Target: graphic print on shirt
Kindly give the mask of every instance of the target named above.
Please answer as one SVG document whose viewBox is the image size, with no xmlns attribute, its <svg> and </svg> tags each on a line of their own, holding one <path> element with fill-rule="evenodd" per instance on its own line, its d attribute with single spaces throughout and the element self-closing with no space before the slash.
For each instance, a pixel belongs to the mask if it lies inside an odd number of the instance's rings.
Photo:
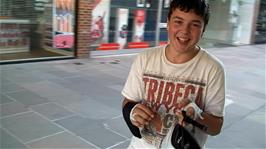
<svg viewBox="0 0 266 149">
<path fill-rule="evenodd" d="M 156 112 L 155 117 L 150 121 L 149 125 L 141 130 L 141 134 L 143 139 L 159 148 L 160 148 L 162 142 L 167 133 L 171 126 L 177 123 L 177 118 L 175 114 L 177 110 L 182 110 L 177 108 L 177 103 L 184 99 L 189 99 L 194 101 L 199 107 L 199 108 L 204 109 L 204 107 L 202 104 L 203 93 L 206 85 L 206 81 L 193 78 L 173 77 L 168 77 L 160 75 L 157 75 L 146 73 L 142 77 L 145 89 L 145 100 L 141 102 L 152 109 L 152 111 Z"/>
</svg>

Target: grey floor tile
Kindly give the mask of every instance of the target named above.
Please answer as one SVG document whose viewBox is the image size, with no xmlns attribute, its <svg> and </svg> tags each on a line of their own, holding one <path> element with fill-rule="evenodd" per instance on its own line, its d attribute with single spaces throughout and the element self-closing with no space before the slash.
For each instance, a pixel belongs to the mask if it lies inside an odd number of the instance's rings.
<svg viewBox="0 0 266 149">
<path fill-rule="evenodd" d="M 127 149 L 130 143 L 130 140 L 127 140 L 114 146 L 109 149 Z"/>
<path fill-rule="evenodd" d="M 120 78 L 123 76 L 120 75 L 119 77 L 119 74 L 117 74 L 116 70 L 112 70 L 114 71 L 110 71 L 97 73 L 97 75 L 94 75 L 89 77 L 90 81 L 94 83 L 95 84 L 103 85 L 106 86 L 116 84 L 124 84 L 124 82 L 125 80 Z M 111 75 L 111 74 L 115 75 L 115 77 Z M 101 78 L 102 79 L 97 79 L 97 78 Z"/>
<path fill-rule="evenodd" d="M 132 136 L 132 134 L 126 124 L 122 116 L 122 115 L 118 117 L 113 119 L 110 119 L 104 122 L 107 127 L 120 134 L 128 138 L 131 138 Z"/>
<path fill-rule="evenodd" d="M 23 104 L 19 102 L 15 102 L 17 101 L 5 104 L 0 105 L 0 109 L 1 113 L 0 112 L 0 117 L 9 116 L 11 115 L 20 113 L 28 111 L 28 108 Z"/>
<path fill-rule="evenodd" d="M 47 72 L 57 77 L 64 77 L 62 78 L 66 77 L 69 77 L 77 75 L 76 73 L 72 72 L 71 73 L 66 71 L 58 70 L 51 70 L 53 71 L 49 71 Z"/>
<path fill-rule="evenodd" d="M 121 114 L 121 110 L 113 108 L 104 104 L 100 103 L 96 100 L 93 100 L 88 98 L 88 99 L 78 102 L 67 105 L 67 107 L 73 111 L 82 115 L 85 117 L 92 119 L 106 119 L 110 118 L 115 117 L 120 114 Z M 122 104 L 118 104 L 119 106 Z"/>
<path fill-rule="evenodd" d="M 207 142 L 205 146 L 206 149 L 240 149 L 239 147 L 231 136 L 229 136 L 226 134 L 222 132 L 221 133 L 221 134 L 217 136 L 208 136 L 208 138 Z"/>
<path fill-rule="evenodd" d="M 13 84 L 12 81 L 8 80 L 8 78 L 7 77 L 3 77 L 2 75 L 1 68 L 0 69 L 0 91 L 2 91 L 2 87 L 3 87 L 9 84 Z"/>
<path fill-rule="evenodd" d="M 75 62 L 71 63 L 63 63 L 55 65 L 54 64 L 54 69 L 55 67 L 58 72 L 58 70 L 69 73 L 70 74 L 72 75 L 70 76 L 74 76 L 80 73 L 80 67 L 84 66 L 83 65 L 79 65 Z M 59 76 L 61 77 L 60 74 Z"/>
<path fill-rule="evenodd" d="M 41 97 L 35 93 L 28 90 L 21 90 L 21 91 L 9 93 L 6 93 L 8 96 L 22 103 L 27 106 L 40 104 L 49 102 L 49 100 L 43 97 Z"/>
<path fill-rule="evenodd" d="M 121 95 L 120 91 L 115 90 L 108 87 L 109 86 L 115 84 L 117 84 L 114 80 L 113 78 L 101 78 L 101 81 L 98 81 L 97 77 L 94 78 L 90 77 L 85 78 L 81 77 L 77 77 L 75 78 L 70 78 L 66 79 L 68 80 L 67 82 L 63 82 L 61 85 L 78 93 L 84 95 L 88 95 L 88 96 L 93 98 L 96 97 L 104 96 L 115 97 L 119 95 Z M 99 74 L 98 77 L 101 77 Z M 104 90 L 104 95 L 103 93 Z"/>
<path fill-rule="evenodd" d="M 66 129 L 76 134 L 77 135 L 82 134 L 82 133 L 90 131 L 92 129 L 94 129 L 101 126 L 99 125 L 102 125 L 102 121 L 98 120 L 94 120 L 86 118 L 77 115 L 75 116 L 74 116 L 59 120 L 57 120 L 54 122 L 60 125 Z"/>
<path fill-rule="evenodd" d="M 23 69 L 24 71 L 28 71 L 33 72 L 34 70 L 38 70 L 45 71 L 50 70 L 54 68 L 54 65 L 50 65 L 46 62 L 41 62 L 43 63 L 28 63 L 19 65 L 19 68 Z M 56 70 L 55 68 L 54 70 Z"/>
<path fill-rule="evenodd" d="M 6 65 L 4 69 L 1 69 L 1 77 L 4 78 L 9 78 L 6 80 L 9 80 L 13 82 L 14 81 L 10 78 L 13 78 L 15 76 L 19 76 L 19 73 L 22 72 L 24 73 L 21 68 L 18 67 L 20 66 L 12 65 L 14 66 L 8 65 Z M 3 68 L 3 66 L 0 67 Z"/>
<path fill-rule="evenodd" d="M 63 131 L 63 129 L 54 124 L 47 120 L 32 112 L 29 112 L 18 115 L 1 119 L 2 127 L 6 129 L 14 135 L 18 137 L 19 139 L 23 141 L 23 143 L 36 139 L 44 137 Z"/>
<path fill-rule="evenodd" d="M 118 135 L 106 129 L 102 128 L 96 128 L 98 129 L 91 130 L 91 131 L 80 134 L 80 136 L 86 140 L 87 140 L 100 147 L 101 148 L 107 148 L 117 144 L 118 143 L 122 142 L 126 140 L 125 138 Z"/>
<path fill-rule="evenodd" d="M 0 104 L 3 104 L 12 102 L 15 101 L 11 99 L 7 96 L 1 93 L 0 96 Z"/>
<path fill-rule="evenodd" d="M 86 142 L 78 137 L 74 135 L 67 132 L 63 132 L 63 133 L 56 134 L 56 135 L 45 138 L 34 142 L 28 143 L 27 146 L 32 149 L 86 149 L 93 149 L 96 147 L 90 144 L 91 143 Z"/>
<path fill-rule="evenodd" d="M 127 77 L 129 70 L 121 68 L 113 68 L 109 70 L 101 70 L 102 73 L 105 73 L 109 75 L 110 77 L 108 78 L 114 78 L 115 82 L 115 83 L 124 84 L 127 78 Z"/>
<path fill-rule="evenodd" d="M 32 109 L 37 112 L 41 114 L 51 120 L 54 120 L 63 118 L 74 114 L 74 113 L 59 105 L 54 103 L 47 103 L 45 104 L 38 105 L 34 106 L 31 106 L 31 110 Z"/>
<path fill-rule="evenodd" d="M 27 148 L 24 144 L 20 142 L 15 138 L 7 132 L 5 130 L 1 129 L 0 130 L 0 148 L 3 149 L 25 149 Z"/>
<path fill-rule="evenodd" d="M 38 75 L 38 76 L 40 80 L 40 81 L 47 80 L 58 79 L 60 78 L 53 75 L 53 74 L 45 72 L 48 70 L 36 69 L 38 70 L 34 69 L 30 72 L 33 74 Z"/>
<path fill-rule="evenodd" d="M 255 112 L 249 115 L 244 119 L 235 124 L 229 128 L 225 130 L 227 134 L 231 134 L 235 136 L 238 132 L 239 134 L 240 135 L 236 138 L 233 139 L 241 146 L 239 147 L 248 147 L 265 148 L 266 146 L 266 141 L 265 143 L 266 137 L 266 116 L 265 112 L 259 111 L 257 112 Z"/>
<path fill-rule="evenodd" d="M 14 83 L 9 83 L 11 84 L 1 85 L 1 93 L 5 93 L 17 91 L 23 90 L 24 89 L 20 86 Z"/>
<path fill-rule="evenodd" d="M 126 138 L 120 136 L 105 128 L 102 122 L 102 120 L 96 120 L 85 118 L 83 118 L 79 116 L 73 116 L 73 117 L 57 121 L 56 122 L 65 128 L 79 136 L 101 148 L 106 148 L 111 146 L 119 142 L 126 140 Z"/>
<path fill-rule="evenodd" d="M 124 86 L 119 84 L 115 84 L 108 86 L 108 87 L 115 90 L 119 92 L 121 92 Z"/>
<path fill-rule="evenodd" d="M 218 140 L 224 140 L 224 142 L 226 142 L 224 147 L 237 148 L 256 148 L 260 149 L 261 148 L 265 148 L 266 146 L 265 142 L 266 138 L 265 132 L 266 132 L 265 124 L 266 122 L 266 115 L 264 111 L 259 111 L 251 114 L 241 120 L 240 120 L 236 122 L 232 125 L 223 130 L 220 135 L 215 138 L 213 138 L 209 141 L 210 146 L 215 147 L 219 147 L 214 145 L 220 141 Z"/>
<path fill-rule="evenodd" d="M 265 90 L 263 92 L 263 89 L 261 89 L 261 91 L 254 89 L 249 90 L 246 88 L 244 88 L 242 89 L 246 91 L 245 94 L 259 99 L 264 100 L 266 99 L 266 95 Z M 265 88 L 265 85 L 264 88 L 262 85 L 262 88 L 266 89 Z M 262 81 L 256 81 L 259 82 L 264 82 Z"/>
<path fill-rule="evenodd" d="M 40 81 L 40 79 L 37 74 L 32 74 L 28 71 L 20 70 L 22 69 L 18 67 L 18 69 L 10 71 L 5 71 L 3 75 L 6 79 L 7 78 L 13 82 L 17 84 L 30 83 L 36 82 Z"/>
<path fill-rule="evenodd" d="M 237 104 L 231 104 L 225 108 L 224 127 L 223 125 L 224 129 L 225 128 L 229 127 L 240 120 L 245 117 L 251 112 L 253 111 L 251 110 L 250 110 L 244 107 Z"/>
<path fill-rule="evenodd" d="M 61 84 L 64 86 L 72 90 L 73 91 L 75 91 L 80 94 L 88 97 L 91 99 L 95 100 L 100 103 L 107 106 L 114 108 L 118 108 L 117 109 L 121 107 L 122 98 L 121 92 L 114 89 L 112 89 L 105 85 L 98 84 L 95 82 L 93 82 L 88 80 L 86 81 L 80 81 L 80 83 L 69 82 L 65 84 Z M 83 78 L 82 80 L 84 80 Z"/>
<path fill-rule="evenodd" d="M 235 91 L 230 91 L 231 100 L 236 104 L 238 104 L 240 106 L 249 110 L 253 110 L 257 109 L 261 106 L 261 102 L 265 100 L 264 98 L 253 96 L 251 95 L 251 91 L 245 90 L 244 94 L 243 92 Z M 249 101 L 252 99 L 252 102 Z M 248 103 L 250 104 L 245 104 Z"/>
<path fill-rule="evenodd" d="M 77 102 L 83 99 L 83 96 L 82 96 L 74 91 L 67 88 L 57 83 L 56 83 L 49 81 L 41 81 L 41 82 L 26 84 L 23 85 L 25 88 L 44 98 L 46 98 L 50 100 L 59 102 L 63 104 L 71 103 L 73 102 Z"/>
</svg>

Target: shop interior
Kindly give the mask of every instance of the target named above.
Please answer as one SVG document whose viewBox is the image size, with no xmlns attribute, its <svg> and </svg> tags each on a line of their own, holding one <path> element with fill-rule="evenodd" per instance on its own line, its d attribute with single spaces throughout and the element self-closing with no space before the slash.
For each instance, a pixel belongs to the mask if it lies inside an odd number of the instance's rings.
<svg viewBox="0 0 266 149">
<path fill-rule="evenodd" d="M 10 61 L 20 59 L 34 59 L 54 57 L 69 57 L 73 56 L 74 52 L 74 14 L 74 0 L 4 0 L 0 0 L 0 37 L 0 61 Z"/>
</svg>

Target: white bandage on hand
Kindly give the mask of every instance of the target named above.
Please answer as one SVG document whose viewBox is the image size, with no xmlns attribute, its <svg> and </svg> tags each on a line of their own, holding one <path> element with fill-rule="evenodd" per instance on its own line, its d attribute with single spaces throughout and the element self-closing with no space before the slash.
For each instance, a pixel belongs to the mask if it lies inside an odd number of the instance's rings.
<svg viewBox="0 0 266 149">
<path fill-rule="evenodd" d="M 188 104 L 184 109 L 186 112 L 188 108 L 192 107 L 194 110 L 194 114 L 193 118 L 194 120 L 198 118 L 199 116 L 200 119 L 204 119 L 203 118 L 201 114 L 203 111 L 194 103 L 196 102 L 192 102 Z"/>
<path fill-rule="evenodd" d="M 134 109 L 136 108 L 138 104 L 136 104 L 132 109 L 130 112 L 130 118 L 131 122 L 136 121 L 135 119 L 135 115 L 137 115 L 137 113 L 133 113 Z"/>
</svg>

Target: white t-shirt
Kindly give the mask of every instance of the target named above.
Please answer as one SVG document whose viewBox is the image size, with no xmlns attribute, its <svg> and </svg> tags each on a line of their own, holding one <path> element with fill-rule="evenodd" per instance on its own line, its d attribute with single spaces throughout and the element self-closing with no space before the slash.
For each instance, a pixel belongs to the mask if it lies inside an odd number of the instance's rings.
<svg viewBox="0 0 266 149">
<path fill-rule="evenodd" d="M 173 129 L 175 122 L 173 115 L 177 109 L 176 104 L 183 99 L 194 97 L 195 102 L 203 111 L 216 116 L 221 117 L 224 115 L 225 89 L 225 76 L 223 67 L 220 61 L 203 49 L 201 49 L 196 56 L 187 62 L 180 64 L 174 64 L 167 60 L 165 53 L 165 46 L 161 47 L 156 47 L 146 51 L 138 55 L 133 63 L 123 90 L 122 91 L 122 95 L 128 99 L 136 101 L 140 101 L 151 107 L 152 110 L 157 112 L 159 116 L 158 120 L 155 125 L 151 125 L 152 132 L 147 134 L 141 129 L 142 139 L 140 139 L 133 137 L 129 148 L 169 148 L 171 143 L 171 132 Z M 196 128 L 192 134 L 195 138 L 202 148 L 206 142 L 207 134 Z M 159 122 L 161 126 L 157 125 Z"/>
</svg>

